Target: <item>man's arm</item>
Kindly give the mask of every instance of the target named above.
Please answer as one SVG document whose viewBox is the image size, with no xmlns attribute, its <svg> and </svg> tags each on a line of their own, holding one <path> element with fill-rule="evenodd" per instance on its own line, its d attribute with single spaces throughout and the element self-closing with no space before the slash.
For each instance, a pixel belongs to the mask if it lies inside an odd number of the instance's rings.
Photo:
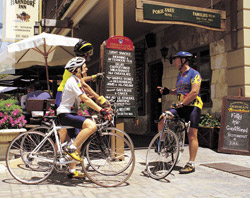
<svg viewBox="0 0 250 198">
<path fill-rule="evenodd" d="M 99 106 L 90 98 L 84 93 L 80 95 L 81 100 L 89 107 L 98 112 L 100 112 L 101 109 L 103 109 Z"/>
<path fill-rule="evenodd" d="M 102 79 L 103 77 L 103 73 L 98 73 L 96 74 L 91 76 L 87 76 L 83 77 L 83 78 L 85 82 L 93 81 L 94 82 L 98 79 Z"/>
<path fill-rule="evenodd" d="M 85 82 L 85 78 L 87 78 L 89 77 L 85 77 L 81 79 L 81 83 L 82 87 L 86 93 L 90 95 L 91 96 L 92 96 L 96 99 L 98 99 L 100 97 L 89 85 Z"/>
<path fill-rule="evenodd" d="M 177 89 L 170 89 L 170 90 L 169 94 L 172 95 L 177 95 Z"/>
</svg>

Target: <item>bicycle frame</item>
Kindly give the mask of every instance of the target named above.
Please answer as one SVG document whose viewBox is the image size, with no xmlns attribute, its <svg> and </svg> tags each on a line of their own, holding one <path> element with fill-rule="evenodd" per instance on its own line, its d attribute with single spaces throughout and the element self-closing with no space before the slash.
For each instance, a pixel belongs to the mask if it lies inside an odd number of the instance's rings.
<svg viewBox="0 0 250 198">
<path fill-rule="evenodd" d="M 55 135 L 55 143 L 57 147 L 57 153 L 58 153 L 60 158 L 64 157 L 63 156 L 63 151 L 62 147 L 66 144 L 67 144 L 67 142 L 63 143 L 62 144 L 59 138 L 58 131 L 59 130 L 65 128 L 72 128 L 68 126 L 56 126 L 55 121 L 53 120 L 50 122 L 52 123 L 52 127 L 50 129 L 46 134 L 46 135 L 42 140 L 31 152 L 29 157 L 34 158 L 36 158 L 33 154 L 39 150 L 43 145 L 48 138 L 53 134 Z M 73 160 L 69 160 L 71 161 L 61 162 L 56 162 L 56 163 L 61 165 L 65 164 L 69 164 L 75 161 Z M 54 162 L 51 160 L 45 159 L 44 161 L 50 162 Z"/>
</svg>

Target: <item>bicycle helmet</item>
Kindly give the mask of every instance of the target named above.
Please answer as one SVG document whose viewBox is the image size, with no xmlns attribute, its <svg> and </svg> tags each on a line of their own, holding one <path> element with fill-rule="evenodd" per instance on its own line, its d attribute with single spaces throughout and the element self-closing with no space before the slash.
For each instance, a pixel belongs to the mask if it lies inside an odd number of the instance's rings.
<svg viewBox="0 0 250 198">
<path fill-rule="evenodd" d="M 179 51 L 181 52 L 177 52 L 172 58 L 174 59 L 178 57 L 181 59 L 181 62 L 182 64 L 180 68 L 178 69 L 181 70 L 182 69 L 184 65 L 187 61 L 191 61 L 191 59 L 193 56 L 194 55 L 190 53 L 185 51 Z M 185 62 L 183 64 L 182 61 L 182 59 L 185 58 Z"/>
<path fill-rule="evenodd" d="M 74 57 L 76 58 L 71 58 L 73 59 L 69 60 L 65 67 L 65 70 L 66 68 L 69 72 L 74 73 L 75 73 L 75 72 L 77 68 L 82 66 L 85 62 L 86 61 L 85 58 L 79 57 Z"/>
<path fill-rule="evenodd" d="M 81 40 L 75 45 L 74 50 L 75 54 L 78 56 L 85 56 L 87 52 L 91 57 L 93 54 L 93 45 L 90 43 L 86 41 Z"/>
<path fill-rule="evenodd" d="M 193 54 L 190 53 L 185 51 L 179 51 L 181 52 L 177 52 L 173 57 L 174 58 L 181 57 L 179 58 L 184 58 L 188 59 L 193 57 Z"/>
</svg>

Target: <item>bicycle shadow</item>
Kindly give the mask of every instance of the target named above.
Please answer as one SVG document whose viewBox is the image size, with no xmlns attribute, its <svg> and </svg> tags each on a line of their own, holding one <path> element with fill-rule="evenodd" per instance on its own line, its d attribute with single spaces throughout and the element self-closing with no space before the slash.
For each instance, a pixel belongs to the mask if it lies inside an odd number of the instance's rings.
<svg viewBox="0 0 250 198">
<path fill-rule="evenodd" d="M 68 177 L 66 172 L 58 172 L 54 171 L 46 180 L 38 184 L 28 184 L 31 185 L 57 185 L 71 187 L 79 187 L 98 188 L 108 188 L 99 186 L 88 179 L 87 177 L 83 178 L 68 178 Z M 21 185 L 25 185 L 10 176 L 5 179 L 2 180 L 2 182 L 9 184 Z M 119 186 L 115 187 L 117 188 L 127 186 L 130 184 L 127 182 L 125 182 Z"/>
</svg>

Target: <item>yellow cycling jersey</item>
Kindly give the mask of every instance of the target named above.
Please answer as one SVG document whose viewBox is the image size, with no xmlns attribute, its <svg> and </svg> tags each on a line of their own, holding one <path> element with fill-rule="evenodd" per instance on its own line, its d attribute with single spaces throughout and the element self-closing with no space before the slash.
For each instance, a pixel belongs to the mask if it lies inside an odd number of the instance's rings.
<svg viewBox="0 0 250 198">
<path fill-rule="evenodd" d="M 60 84 L 57 90 L 57 91 L 61 91 L 62 92 L 67 81 L 71 76 L 72 74 L 73 73 L 69 72 L 66 68 L 63 75 L 63 79 Z"/>
<path fill-rule="evenodd" d="M 192 68 L 191 67 L 188 71 L 184 72 L 183 76 L 179 73 L 176 84 L 177 92 L 177 99 L 179 103 L 181 103 L 191 90 L 192 83 L 193 84 L 201 83 L 201 77 L 198 71 L 197 71 Z M 202 109 L 203 105 L 202 99 L 201 98 L 199 94 L 198 95 L 198 96 L 194 99 L 195 100 L 186 106 L 195 106 L 201 109 Z"/>
</svg>

